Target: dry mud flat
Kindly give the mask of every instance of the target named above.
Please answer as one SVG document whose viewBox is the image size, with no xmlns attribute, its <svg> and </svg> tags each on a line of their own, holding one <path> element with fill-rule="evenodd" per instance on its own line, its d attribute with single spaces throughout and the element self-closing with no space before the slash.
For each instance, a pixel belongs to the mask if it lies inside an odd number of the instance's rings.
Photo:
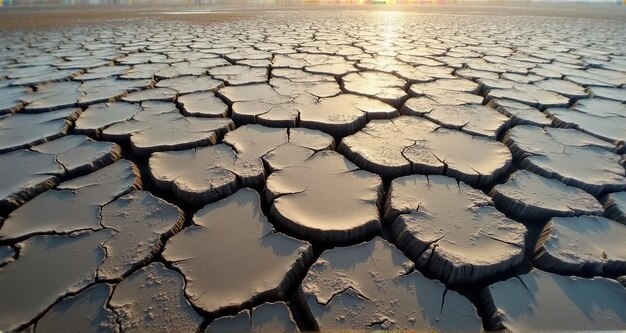
<svg viewBox="0 0 626 333">
<path fill-rule="evenodd" d="M 136 331 L 283 331 L 392 329 L 457 331 L 508 330 L 626 330 L 626 147 L 626 25 L 623 21 L 507 16 L 421 15 L 409 12 L 283 11 L 236 15 L 237 20 L 191 18 L 196 24 L 134 13 L 112 17 L 125 20 L 84 25 L 0 32 L 0 330 L 129 332 Z"/>
</svg>

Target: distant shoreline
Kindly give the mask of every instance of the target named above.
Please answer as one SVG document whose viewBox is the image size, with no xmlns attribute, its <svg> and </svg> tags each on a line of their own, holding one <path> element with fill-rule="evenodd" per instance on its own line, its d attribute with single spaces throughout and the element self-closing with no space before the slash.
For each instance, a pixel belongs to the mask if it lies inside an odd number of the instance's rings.
<svg viewBox="0 0 626 333">
<path fill-rule="evenodd" d="M 474 15 L 494 15 L 556 17 L 615 20 L 626 23 L 626 6 L 602 2 L 573 3 L 541 2 L 514 1 L 508 2 L 475 2 L 466 1 L 457 3 L 428 3 L 384 5 L 366 4 L 357 5 L 341 4 L 332 5 L 298 4 L 242 4 L 236 5 L 220 4 L 214 5 L 198 4 L 184 5 L 160 4 L 145 5 L 141 4 L 125 5 L 24 5 L 0 7 L 0 30 L 53 28 L 62 26 L 119 20 L 148 18 L 187 21 L 201 23 L 227 21 L 249 18 L 267 10 L 276 11 L 310 10 L 397 11 L 409 14 Z"/>
</svg>

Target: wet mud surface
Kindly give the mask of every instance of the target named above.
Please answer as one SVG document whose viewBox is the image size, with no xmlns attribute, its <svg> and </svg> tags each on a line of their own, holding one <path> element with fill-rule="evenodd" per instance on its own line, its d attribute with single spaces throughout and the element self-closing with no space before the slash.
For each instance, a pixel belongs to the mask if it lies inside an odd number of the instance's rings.
<svg viewBox="0 0 626 333">
<path fill-rule="evenodd" d="M 46 23 L 18 25 L 0 33 L 0 330 L 131 332 L 156 331 L 307 331 L 368 330 L 469 331 L 622 330 L 626 329 L 626 39 L 626 23 L 591 11 L 579 18 L 507 15 L 452 15 L 432 10 L 364 11 L 292 10 L 284 9 L 170 16 L 153 10 L 95 14 L 77 11 L 76 21 L 60 24 L 67 12 L 57 10 Z"/>
</svg>

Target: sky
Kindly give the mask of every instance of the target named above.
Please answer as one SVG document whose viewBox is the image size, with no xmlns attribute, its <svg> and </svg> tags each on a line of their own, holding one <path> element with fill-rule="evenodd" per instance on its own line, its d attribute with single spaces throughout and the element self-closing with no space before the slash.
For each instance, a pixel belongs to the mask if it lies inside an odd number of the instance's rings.
<svg viewBox="0 0 626 333">
<path fill-rule="evenodd" d="M 392 4 L 396 3 L 401 4 L 424 3 L 445 3 L 464 2 L 464 0 L 0 0 L 0 5 L 4 6 L 19 5 L 48 4 L 76 5 L 85 4 L 97 5 L 106 4 L 141 4 L 150 3 L 189 4 L 235 4 L 258 3 L 308 3 L 331 4 L 335 3 L 348 4 L 372 3 L 383 4 Z M 626 0 L 494 0 L 484 0 L 481 2 L 516 1 L 535 1 L 558 2 L 599 2 L 625 4 Z M 478 0 L 469 0 L 473 2 Z"/>
</svg>

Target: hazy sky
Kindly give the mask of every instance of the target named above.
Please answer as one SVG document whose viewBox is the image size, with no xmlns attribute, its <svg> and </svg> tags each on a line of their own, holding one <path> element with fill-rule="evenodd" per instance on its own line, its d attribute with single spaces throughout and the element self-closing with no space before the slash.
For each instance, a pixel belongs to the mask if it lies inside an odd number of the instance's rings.
<svg viewBox="0 0 626 333">
<path fill-rule="evenodd" d="M 44 4 L 64 4 L 68 5 L 87 4 L 97 5 L 100 4 L 141 4 L 148 3 L 191 4 L 234 4 L 257 3 L 318 3 L 323 4 L 344 3 L 342 4 L 353 3 L 357 4 L 361 2 L 370 3 L 396 3 L 400 4 L 415 3 L 443 3 L 466 2 L 481 2 L 481 0 L 472 0 L 468 1 L 460 0 L 0 0 L 0 4 L 5 5 L 21 5 Z M 504 1 L 535 1 L 558 2 L 603 2 L 624 4 L 626 0 L 501 0 Z M 494 1 L 492 0 L 482 0 L 482 2 Z"/>
</svg>

